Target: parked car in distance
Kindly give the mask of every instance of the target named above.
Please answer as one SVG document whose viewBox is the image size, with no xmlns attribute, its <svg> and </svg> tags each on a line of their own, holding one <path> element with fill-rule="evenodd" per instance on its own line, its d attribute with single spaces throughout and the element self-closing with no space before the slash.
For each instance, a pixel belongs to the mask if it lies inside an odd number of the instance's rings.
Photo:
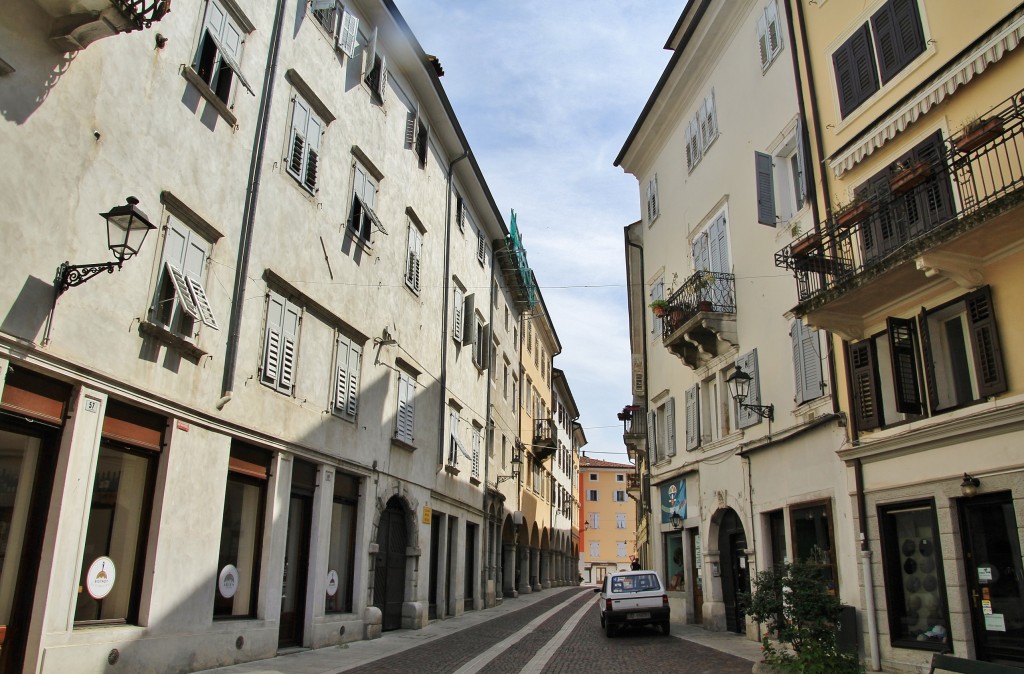
<svg viewBox="0 0 1024 674">
<path fill-rule="evenodd" d="M 600 594 L 599 605 L 601 626 L 609 638 L 621 627 L 651 625 L 658 626 L 667 637 L 670 633 L 670 610 L 664 583 L 656 571 L 650 570 L 612 572 L 607 575 L 601 587 L 593 590 Z"/>
</svg>

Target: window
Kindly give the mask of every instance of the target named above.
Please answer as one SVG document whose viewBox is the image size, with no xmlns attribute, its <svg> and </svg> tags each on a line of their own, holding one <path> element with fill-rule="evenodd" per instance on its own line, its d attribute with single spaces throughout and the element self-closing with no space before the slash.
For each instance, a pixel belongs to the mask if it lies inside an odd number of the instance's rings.
<svg viewBox="0 0 1024 674">
<path fill-rule="evenodd" d="M 80 579 L 74 618 L 76 624 L 90 622 L 137 623 L 138 617 L 159 452 L 166 419 L 108 400 L 96 466 L 85 537 Z M 126 434 L 137 435 L 140 443 L 127 445 L 122 440 Z M 108 430 L 115 428 L 116 443 L 108 435 Z"/>
<path fill-rule="evenodd" d="M 705 98 L 699 106 L 694 118 L 690 120 L 687 126 L 685 135 L 687 168 L 692 171 L 704 156 L 718 135 L 717 118 L 715 106 L 714 92 L 712 90 Z"/>
<path fill-rule="evenodd" d="M 590 557 L 593 559 L 598 559 L 600 556 L 600 543 L 597 541 L 591 541 L 590 544 Z"/>
<path fill-rule="evenodd" d="M 486 237 L 482 229 L 477 231 L 477 260 L 482 265 L 486 265 L 487 255 L 487 242 Z"/>
<path fill-rule="evenodd" d="M 335 471 L 334 478 L 334 492 L 330 524 L 330 545 L 328 553 L 328 572 L 325 605 L 325 613 L 351 613 L 353 609 L 353 596 L 355 565 L 357 514 L 359 478 Z"/>
<path fill-rule="evenodd" d="M 357 413 L 362 347 L 343 335 L 339 334 L 336 341 L 335 393 L 332 408 L 332 413 L 343 418 L 354 421 Z"/>
<path fill-rule="evenodd" d="M 616 513 L 616 529 L 626 529 L 626 517 L 625 513 Z"/>
<path fill-rule="evenodd" d="M 895 646 L 933 650 L 946 650 L 952 640 L 948 632 L 950 625 L 946 600 L 942 553 L 934 501 L 929 499 L 879 507 L 878 513 L 886 594 L 886 603 L 891 643 Z M 942 626 L 942 631 L 935 630 L 934 626 Z"/>
<path fill-rule="evenodd" d="M 589 479 L 592 481 L 596 481 L 599 479 L 597 473 L 589 473 Z"/>
<path fill-rule="evenodd" d="M 405 141 L 406 148 L 414 151 L 417 157 L 419 167 L 422 169 L 426 167 L 428 155 L 428 129 L 424 120 L 420 115 L 420 111 L 417 105 L 415 111 L 410 110 L 407 114 Z"/>
<path fill-rule="evenodd" d="M 675 407 L 674 397 L 668 399 L 649 414 L 649 424 L 648 431 L 651 447 L 651 455 L 654 462 L 676 455 Z M 688 425 L 687 433 L 691 432 Z"/>
<path fill-rule="evenodd" d="M 371 242 L 373 228 L 383 233 L 387 233 L 375 212 L 378 188 L 377 181 L 357 162 L 354 167 L 354 188 L 353 201 L 348 224 L 349 230 L 367 244 Z"/>
<path fill-rule="evenodd" d="M 465 227 L 466 213 L 466 206 L 465 201 L 461 195 L 457 191 L 455 194 L 456 203 L 455 218 L 460 230 L 464 231 Z"/>
<path fill-rule="evenodd" d="M 599 513 L 591 512 L 588 519 L 590 529 L 599 529 L 600 518 Z"/>
<path fill-rule="evenodd" d="M 598 490 L 592 489 L 587 491 L 587 501 L 598 501 Z M 597 514 L 592 514 L 595 515 Z"/>
<path fill-rule="evenodd" d="M 771 0 L 765 7 L 758 19 L 757 30 L 760 60 L 762 71 L 765 72 L 782 49 L 782 43 L 777 4 L 775 0 Z"/>
<path fill-rule="evenodd" d="M 935 414 L 980 401 L 1008 390 L 990 288 L 985 286 L 952 302 L 933 309 L 926 309 L 916 318 L 888 318 L 886 332 L 850 345 L 848 366 L 854 394 L 854 415 L 860 431 L 883 427 L 928 414 Z"/>
<path fill-rule="evenodd" d="M 459 437 L 460 429 L 460 421 L 459 410 L 454 407 L 449 407 L 449 447 L 447 464 L 452 467 L 456 467 L 458 463 L 458 457 L 459 453 L 466 454 L 464 447 Z"/>
<path fill-rule="evenodd" d="M 199 44 L 192 67 L 195 72 L 217 98 L 226 105 L 231 103 L 232 84 L 236 78 L 251 93 L 255 93 L 243 77 L 239 64 L 242 56 L 243 34 L 238 22 L 232 18 L 216 0 L 208 0 Z"/>
<path fill-rule="evenodd" d="M 218 581 L 214 601 L 214 617 L 253 617 L 256 613 L 264 515 L 266 506 L 267 480 L 270 472 L 271 454 L 264 450 L 232 440 L 229 462 L 218 561 Z"/>
<path fill-rule="evenodd" d="M 320 153 L 320 146 L 324 125 L 308 104 L 297 95 L 292 98 L 292 121 L 289 148 L 289 155 L 286 159 L 287 171 L 310 193 L 317 192 L 318 164 Z"/>
<path fill-rule="evenodd" d="M 503 398 L 508 401 L 509 397 L 509 386 L 510 382 L 509 373 L 509 367 L 510 363 L 507 358 L 503 358 Z"/>
<path fill-rule="evenodd" d="M 626 492 L 623 490 L 615 490 L 614 493 L 614 501 L 619 502 L 626 502 Z"/>
<path fill-rule="evenodd" d="M 479 481 L 480 477 L 480 461 L 482 441 L 482 427 L 474 422 L 472 429 L 472 434 L 471 438 L 472 446 L 471 455 L 472 459 L 471 476 Z"/>
<path fill-rule="evenodd" d="M 651 286 L 650 297 L 652 303 L 657 300 L 662 300 L 666 299 L 665 292 L 664 280 L 660 278 Z M 651 331 L 654 336 L 661 336 L 664 332 L 664 318 L 655 314 L 652 307 L 652 312 Z"/>
<path fill-rule="evenodd" d="M 646 200 L 648 223 L 652 223 L 659 216 L 659 204 L 657 186 L 657 174 L 649 180 L 647 185 Z"/>
<path fill-rule="evenodd" d="M 618 482 L 624 482 L 625 480 L 625 475 L 623 474 L 616 474 L 615 477 L 615 481 Z"/>
<path fill-rule="evenodd" d="M 692 246 L 692 256 L 694 271 L 709 271 L 717 273 L 731 273 L 729 246 L 728 226 L 725 213 L 721 212 L 694 239 Z"/>
<path fill-rule="evenodd" d="M 219 327 L 203 285 L 207 264 L 211 251 L 211 243 L 195 231 L 173 217 L 168 217 L 163 250 L 163 272 L 160 277 L 151 314 L 153 320 L 172 332 L 189 339 L 195 335 L 197 320 L 214 329 Z"/>
<path fill-rule="evenodd" d="M 405 284 L 418 295 L 420 290 L 422 245 L 423 241 L 423 234 L 416 223 L 410 220 L 408 231 L 408 246 L 405 279 Z"/>
<path fill-rule="evenodd" d="M 900 72 L 925 50 L 925 40 L 917 0 L 888 0 L 871 18 L 869 22 L 859 26 L 850 38 L 833 53 L 832 57 L 841 116 L 845 118 Z"/>
<path fill-rule="evenodd" d="M 684 552 L 682 538 L 682 532 L 674 532 L 664 535 L 665 564 L 666 574 L 668 578 L 668 591 L 685 591 L 684 576 Z"/>
<path fill-rule="evenodd" d="M 616 541 L 616 551 L 617 557 L 622 558 L 626 557 L 626 541 Z"/>
<path fill-rule="evenodd" d="M 398 374 L 397 409 L 395 439 L 412 446 L 414 440 L 414 427 L 415 397 L 417 385 L 415 377 L 404 370 L 400 370 Z"/>
<path fill-rule="evenodd" d="M 301 318 L 301 309 L 282 295 L 273 290 L 268 290 L 267 301 L 266 332 L 260 382 L 282 393 L 290 395 L 293 388 L 297 355 L 297 343 Z"/>
<path fill-rule="evenodd" d="M 483 369 L 487 366 L 487 347 L 489 339 L 489 335 L 487 325 L 483 322 L 483 318 L 478 315 L 474 315 L 474 338 L 472 343 L 473 349 L 473 362 L 478 368 Z"/>
<path fill-rule="evenodd" d="M 837 578 L 830 509 L 827 503 L 794 508 L 790 511 L 795 559 L 809 561 L 821 565 L 823 579 L 827 582 L 829 593 L 835 595 L 837 591 Z"/>
<path fill-rule="evenodd" d="M 385 56 L 378 49 L 378 31 L 375 26 L 370 40 L 365 50 L 363 67 L 365 75 L 364 80 L 379 103 L 383 103 L 387 87 L 388 75 L 386 60 Z"/>
<path fill-rule="evenodd" d="M 311 0 L 310 7 L 312 15 L 334 41 L 335 48 L 351 58 L 355 50 L 359 23 L 358 18 L 344 9 L 343 5 L 335 0 Z"/>
<path fill-rule="evenodd" d="M 778 568 L 787 561 L 788 557 L 787 551 L 784 510 L 777 510 L 766 514 L 770 543 L 770 547 L 772 555 L 770 561 L 775 568 Z"/>
<path fill-rule="evenodd" d="M 817 331 L 810 329 L 800 319 L 792 322 L 790 335 L 792 342 L 795 379 L 795 401 L 799 405 L 822 396 L 824 392 L 824 383 L 822 375 L 822 369 L 820 340 Z"/>
<path fill-rule="evenodd" d="M 798 119 L 795 131 L 774 154 L 755 152 L 755 162 L 758 222 L 771 226 L 792 220 L 806 204 L 808 189 L 805 167 L 805 142 L 802 122 Z"/>
</svg>

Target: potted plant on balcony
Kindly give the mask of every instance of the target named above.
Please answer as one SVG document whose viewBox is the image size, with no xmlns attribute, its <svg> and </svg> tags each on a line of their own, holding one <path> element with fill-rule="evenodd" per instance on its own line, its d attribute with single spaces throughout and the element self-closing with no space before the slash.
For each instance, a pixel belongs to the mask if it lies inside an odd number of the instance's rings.
<svg viewBox="0 0 1024 674">
<path fill-rule="evenodd" d="M 961 132 L 952 142 L 957 151 L 964 154 L 968 153 L 980 147 L 999 136 L 1003 131 L 1003 119 L 997 116 L 986 118 L 977 117 L 969 119 L 964 125 Z"/>
<path fill-rule="evenodd" d="M 669 321 L 670 327 L 674 329 L 677 328 L 694 316 L 695 312 L 692 306 L 684 305 L 675 305 L 670 307 L 669 312 Z"/>
<path fill-rule="evenodd" d="M 900 194 L 908 191 L 926 181 L 933 174 L 933 165 L 920 159 L 903 162 L 898 162 L 894 165 L 892 174 L 889 181 L 890 189 L 894 194 Z"/>
<path fill-rule="evenodd" d="M 790 255 L 794 258 L 805 258 L 812 252 L 820 248 L 822 240 L 820 232 L 816 230 L 796 240 L 790 245 Z"/>
<path fill-rule="evenodd" d="M 670 306 L 667 300 L 663 299 L 655 299 L 649 305 L 656 317 L 663 317 L 668 311 Z"/>
<path fill-rule="evenodd" d="M 715 273 L 707 270 L 702 270 L 695 273 L 690 282 L 690 287 L 697 300 L 697 311 L 704 312 L 709 312 L 713 310 L 713 304 L 709 290 L 716 282 L 716 278 Z"/>
<path fill-rule="evenodd" d="M 837 208 L 834 215 L 835 226 L 840 229 L 843 229 L 851 227 L 867 217 L 872 212 L 873 206 L 870 200 L 864 195 L 856 195 L 852 201 Z"/>
</svg>

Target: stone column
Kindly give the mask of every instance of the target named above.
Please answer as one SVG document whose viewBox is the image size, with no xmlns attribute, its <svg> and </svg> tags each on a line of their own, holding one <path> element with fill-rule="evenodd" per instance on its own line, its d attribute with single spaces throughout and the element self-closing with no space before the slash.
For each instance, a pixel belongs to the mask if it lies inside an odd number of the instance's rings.
<svg viewBox="0 0 1024 674">
<path fill-rule="evenodd" d="M 503 596 L 514 597 L 518 596 L 515 584 L 516 550 L 516 545 L 507 542 L 503 547 L 502 581 L 501 586 Z"/>
<path fill-rule="evenodd" d="M 521 544 L 518 548 L 518 563 L 516 568 L 517 574 L 517 585 L 519 593 L 531 593 L 534 589 L 531 582 L 531 551 L 529 547 Z"/>
<path fill-rule="evenodd" d="M 529 573 L 530 579 L 529 581 L 534 591 L 540 591 L 542 587 L 540 580 L 540 549 L 530 548 L 529 551 Z"/>
<path fill-rule="evenodd" d="M 541 550 L 540 567 L 540 575 L 539 573 L 541 587 L 544 589 L 548 589 L 552 586 L 551 579 L 551 550 Z"/>
</svg>

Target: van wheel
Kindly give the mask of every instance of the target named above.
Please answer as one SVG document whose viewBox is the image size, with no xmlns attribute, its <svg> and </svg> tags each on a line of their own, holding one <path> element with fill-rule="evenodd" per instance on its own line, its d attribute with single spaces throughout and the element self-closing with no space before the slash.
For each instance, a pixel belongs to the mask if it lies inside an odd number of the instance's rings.
<svg viewBox="0 0 1024 674">
<path fill-rule="evenodd" d="M 661 624 L 662 635 L 667 636 L 671 635 L 670 621 L 666 621 Z"/>
</svg>

